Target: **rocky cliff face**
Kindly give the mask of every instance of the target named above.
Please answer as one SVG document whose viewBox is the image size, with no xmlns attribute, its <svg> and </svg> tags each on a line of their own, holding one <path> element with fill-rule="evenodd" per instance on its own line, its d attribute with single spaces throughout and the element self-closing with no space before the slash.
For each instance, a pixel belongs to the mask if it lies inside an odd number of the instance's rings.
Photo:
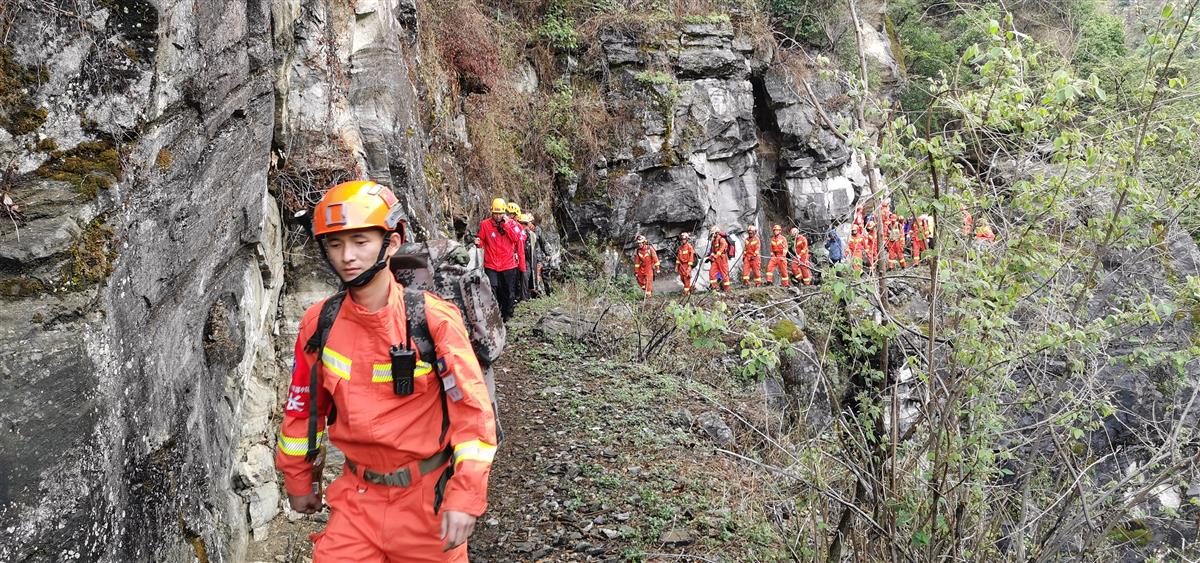
<svg viewBox="0 0 1200 563">
<path fill-rule="evenodd" d="M 0 561 L 109 561 L 236 560 L 248 537 L 247 506 L 278 504 L 279 495 L 273 481 L 269 458 L 246 464 L 251 444 L 269 441 L 276 359 L 270 337 L 283 276 L 279 206 L 266 194 L 274 112 L 272 51 L 268 2 L 130 2 L 114 3 L 25 3 L 6 11 L 5 73 L 25 68 L 23 81 L 5 83 L 4 99 L 33 117 L 21 126 L 0 129 L 0 153 L 10 165 L 2 185 L 14 220 L 0 232 L 1 287 L 0 399 L 7 406 L 0 419 L 0 527 L 7 530 Z"/>
<path fill-rule="evenodd" d="M 562 208 L 565 228 L 625 241 L 640 233 L 658 243 L 686 231 L 705 236 L 714 229 L 728 229 L 740 234 L 750 224 L 783 223 L 821 234 L 832 223 L 844 219 L 867 182 L 860 164 L 837 129 L 853 127 L 848 100 L 837 83 L 812 77 L 802 78 L 802 64 L 784 64 L 771 48 L 736 30 L 727 17 L 695 18 L 660 35 L 615 27 L 601 32 L 602 59 L 596 80 L 611 85 L 604 96 L 615 114 L 628 117 L 632 131 L 599 166 L 599 176 L 606 181 L 602 193 L 586 193 L 568 184 Z"/>
</svg>

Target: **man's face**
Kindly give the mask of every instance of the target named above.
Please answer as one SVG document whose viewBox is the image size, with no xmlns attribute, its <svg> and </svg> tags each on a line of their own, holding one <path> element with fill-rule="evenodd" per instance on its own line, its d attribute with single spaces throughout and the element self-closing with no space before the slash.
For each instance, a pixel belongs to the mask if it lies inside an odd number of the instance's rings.
<svg viewBox="0 0 1200 563">
<path fill-rule="evenodd" d="M 498 223 L 503 221 L 505 217 L 505 213 L 503 212 L 493 212 L 492 215 L 493 219 Z"/>
<path fill-rule="evenodd" d="M 385 240 L 382 231 L 378 229 L 365 229 L 361 230 L 331 233 L 325 237 L 325 248 L 331 262 L 339 277 L 344 281 L 352 280 L 361 273 L 375 264 Z"/>
</svg>

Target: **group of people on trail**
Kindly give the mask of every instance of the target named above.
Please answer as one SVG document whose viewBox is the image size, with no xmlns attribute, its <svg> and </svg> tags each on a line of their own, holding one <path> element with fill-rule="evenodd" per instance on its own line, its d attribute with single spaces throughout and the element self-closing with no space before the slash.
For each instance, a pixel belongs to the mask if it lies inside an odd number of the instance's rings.
<svg viewBox="0 0 1200 563">
<path fill-rule="evenodd" d="M 518 203 L 500 198 L 494 198 L 491 205 L 491 216 L 481 221 L 475 239 L 475 245 L 483 250 L 483 266 L 505 321 L 510 320 L 517 302 L 550 293 L 549 277 L 543 275 L 543 268 L 549 253 L 546 241 L 535 224 L 535 217 L 530 213 L 523 213 Z"/>
<path fill-rule="evenodd" d="M 692 293 L 694 282 L 693 269 L 700 263 L 710 263 L 709 276 L 709 290 L 731 291 L 733 276 L 731 269 L 737 266 L 737 245 L 726 231 L 715 229 L 709 242 L 707 254 L 700 261 L 689 232 L 680 234 L 680 244 L 676 252 L 676 269 L 685 295 Z M 766 267 L 766 285 L 773 284 L 775 272 L 779 273 L 781 284 L 786 287 L 791 285 L 792 280 L 808 285 L 812 284 L 812 270 L 808 239 L 796 228 L 791 229 L 791 241 L 783 234 L 781 225 L 775 225 L 772 229 L 769 260 Z M 743 285 L 763 286 L 763 261 L 768 258 L 762 255 L 763 246 L 756 225 L 747 227 L 747 238 L 743 251 L 741 277 Z M 653 294 L 654 275 L 661 272 L 660 262 L 656 251 L 644 236 L 638 235 L 635 240 L 637 245 L 634 256 L 635 276 L 647 299 Z"/>
<path fill-rule="evenodd" d="M 827 230 L 824 245 L 830 262 L 835 265 L 848 259 L 856 271 L 862 272 L 865 266 L 873 271 L 880 256 L 880 242 L 887 259 L 882 265 L 887 270 L 919 265 L 923 254 L 931 247 L 934 228 L 933 218 L 927 214 L 907 218 L 891 211 L 890 201 L 884 200 L 880 205 L 878 221 L 874 214 L 864 214 L 861 204 L 855 208 L 849 241 L 845 242 L 834 228 Z M 740 263 L 742 285 L 756 287 L 773 285 L 777 274 L 782 287 L 814 284 L 813 267 L 809 239 L 797 228 L 793 226 L 785 236 L 782 225 L 775 224 L 765 246 L 755 225 L 748 226 Z M 731 265 L 736 266 L 736 245 L 728 233 L 718 228 L 713 231 L 707 252 L 700 263 L 711 262 L 709 273 L 709 290 L 728 292 L 732 285 Z M 634 259 L 635 276 L 647 299 L 652 296 L 654 277 L 661 269 L 657 252 L 644 235 L 637 235 Z M 679 235 L 680 244 L 676 252 L 676 268 L 685 296 L 693 291 L 693 269 L 698 265 L 697 253 L 689 233 Z M 961 206 L 964 219 L 963 234 L 981 241 L 994 241 L 996 236 L 983 218 L 976 224 L 966 207 Z"/>
<path fill-rule="evenodd" d="M 847 248 L 855 271 L 863 271 L 864 262 L 868 269 L 874 270 L 879 259 L 880 242 L 886 255 L 885 270 L 908 267 L 910 263 L 906 257 L 911 254 L 913 266 L 919 265 L 922 253 L 929 249 L 933 233 L 933 218 L 927 215 L 919 215 L 907 219 L 902 215 L 892 212 L 889 201 L 884 199 L 879 208 L 879 220 L 872 214 L 864 214 L 861 204 L 855 208 L 850 238 Z"/>
</svg>

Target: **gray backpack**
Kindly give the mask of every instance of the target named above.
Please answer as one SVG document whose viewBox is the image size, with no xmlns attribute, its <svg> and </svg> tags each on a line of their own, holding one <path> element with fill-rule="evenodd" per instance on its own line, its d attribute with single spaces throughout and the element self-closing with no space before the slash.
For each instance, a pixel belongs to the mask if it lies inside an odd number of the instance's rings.
<svg viewBox="0 0 1200 563">
<path fill-rule="evenodd" d="M 500 357 L 506 343 L 506 332 L 503 320 L 488 279 L 482 270 L 468 268 L 470 257 L 465 247 L 454 241 L 442 239 L 425 242 L 404 244 L 392 259 L 389 265 L 397 280 L 407 288 L 432 292 L 460 308 L 474 350 L 481 365 L 485 370 Z"/>
</svg>

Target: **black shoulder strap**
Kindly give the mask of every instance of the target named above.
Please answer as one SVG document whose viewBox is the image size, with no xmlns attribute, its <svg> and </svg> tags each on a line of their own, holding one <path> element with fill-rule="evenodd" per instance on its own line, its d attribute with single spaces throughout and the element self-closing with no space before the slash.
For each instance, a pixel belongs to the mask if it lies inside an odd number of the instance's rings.
<svg viewBox="0 0 1200 563">
<path fill-rule="evenodd" d="M 305 352 L 316 353 L 317 357 L 310 370 L 309 403 L 308 434 L 308 450 L 305 457 L 306 461 L 311 463 L 315 461 L 319 453 L 319 446 L 317 442 L 318 408 L 319 371 L 323 360 L 323 351 L 330 332 L 346 295 L 344 288 L 327 299 L 322 306 L 318 319 L 317 328 L 305 344 Z"/>
<path fill-rule="evenodd" d="M 450 426 L 450 422 L 445 385 L 441 378 L 442 373 L 436 368 L 440 363 L 436 353 L 436 348 L 427 321 L 424 291 L 405 287 L 404 291 L 406 331 L 410 340 L 419 353 L 421 360 L 434 366 L 434 374 L 438 379 L 438 386 L 443 415 L 441 434 L 438 439 L 439 444 L 444 442 Z"/>
</svg>

